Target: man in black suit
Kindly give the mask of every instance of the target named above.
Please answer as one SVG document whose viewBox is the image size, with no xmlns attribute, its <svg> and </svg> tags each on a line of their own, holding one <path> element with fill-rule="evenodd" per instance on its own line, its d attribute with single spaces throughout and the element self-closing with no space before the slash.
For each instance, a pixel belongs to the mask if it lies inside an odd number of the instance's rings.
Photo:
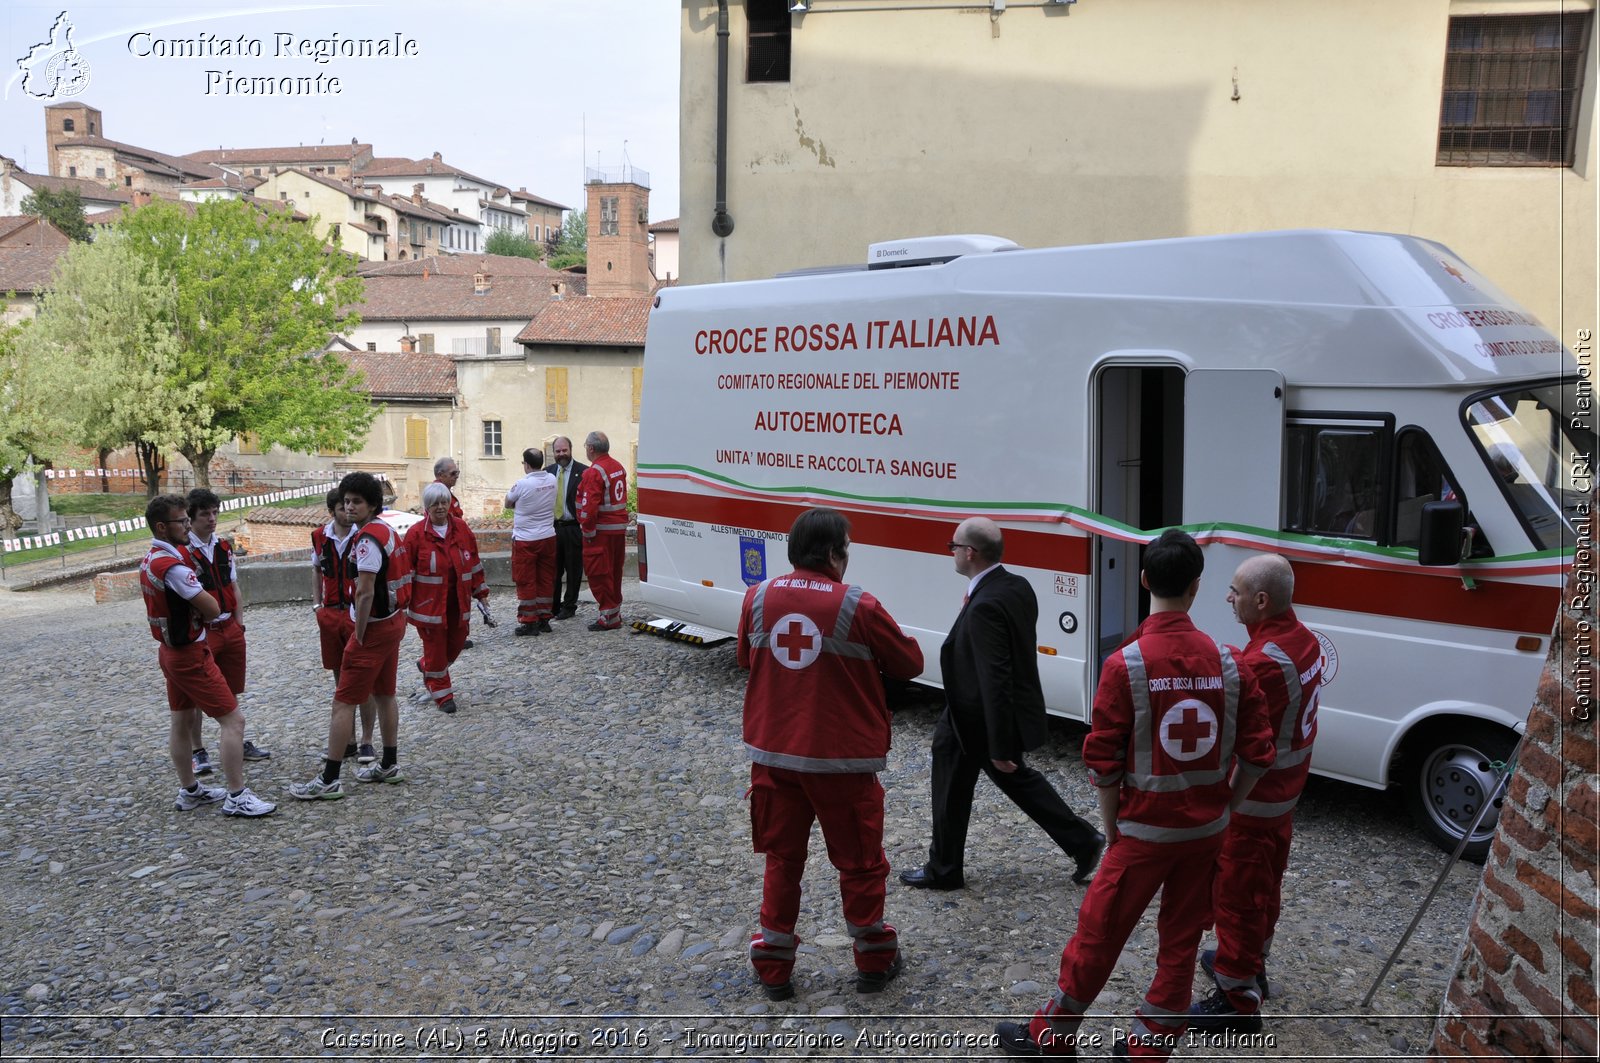
<svg viewBox="0 0 1600 1063">
<path fill-rule="evenodd" d="M 582 574 L 582 534 L 577 521 L 577 485 L 587 465 L 572 458 L 572 445 L 569 438 L 560 435 L 552 443 L 553 462 L 547 469 L 558 483 L 554 515 L 554 525 L 556 533 L 556 566 L 553 597 L 555 607 L 554 620 L 568 619 L 575 616 Z"/>
<path fill-rule="evenodd" d="M 1010 800 L 1041 826 L 1075 863 L 1074 882 L 1087 883 L 1104 847 L 1105 837 L 1071 811 L 1044 775 L 1023 763 L 1023 752 L 1041 746 L 1047 738 L 1047 719 L 1036 659 L 1037 600 L 1027 580 L 1000 567 L 1003 546 L 1000 528 L 987 518 L 972 518 L 960 524 L 950 545 L 957 572 L 969 578 L 967 598 L 941 649 L 941 669 L 948 706 L 937 724 L 932 743 L 933 837 L 926 866 L 901 872 L 901 881 L 915 888 L 950 890 L 962 888 L 964 849 L 974 790 L 979 772 L 985 772 Z"/>
</svg>

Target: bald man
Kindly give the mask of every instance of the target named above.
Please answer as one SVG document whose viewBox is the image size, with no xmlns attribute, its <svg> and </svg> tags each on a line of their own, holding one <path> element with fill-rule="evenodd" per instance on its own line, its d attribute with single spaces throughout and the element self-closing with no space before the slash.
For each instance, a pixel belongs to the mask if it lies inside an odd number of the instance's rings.
<svg viewBox="0 0 1600 1063">
<path fill-rule="evenodd" d="M 918 889 L 953 890 L 964 886 L 964 849 L 975 786 L 980 772 L 988 775 L 1007 797 L 1039 825 L 1075 863 L 1072 879 L 1086 884 L 1104 849 L 1106 837 L 1071 811 L 1044 775 L 1023 762 L 1023 752 L 1042 746 L 1049 734 L 1037 660 L 1037 599 L 1028 580 L 1001 567 L 1003 540 L 1000 528 L 988 518 L 971 518 L 960 524 L 949 546 L 957 573 L 967 579 L 965 602 L 941 649 L 941 670 L 947 704 L 934 732 L 932 780 L 933 836 L 926 865 L 901 872 L 901 882 Z"/>
<path fill-rule="evenodd" d="M 1263 1027 L 1259 1008 L 1268 995 L 1265 961 L 1281 905 L 1281 887 L 1291 845 L 1293 811 L 1309 775 L 1322 670 L 1322 651 L 1317 637 L 1296 618 L 1292 605 L 1294 574 L 1290 563 L 1279 555 L 1261 554 L 1244 561 L 1234 574 L 1226 597 L 1238 621 L 1245 625 L 1250 640 L 1243 651 L 1234 650 L 1240 664 L 1251 672 L 1267 700 L 1276 747 L 1276 761 L 1233 814 L 1218 860 L 1213 896 L 1218 948 L 1201 952 L 1201 964 L 1216 983 L 1216 992 L 1191 1006 L 1190 1025 L 1197 1029 L 1256 1033 Z"/>
</svg>

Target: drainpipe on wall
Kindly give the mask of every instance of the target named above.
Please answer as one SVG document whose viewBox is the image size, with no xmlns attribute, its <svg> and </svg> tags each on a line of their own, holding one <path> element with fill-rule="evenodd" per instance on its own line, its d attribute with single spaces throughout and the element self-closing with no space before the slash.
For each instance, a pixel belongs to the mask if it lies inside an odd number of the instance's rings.
<svg viewBox="0 0 1600 1063">
<path fill-rule="evenodd" d="M 729 37 L 727 0 L 719 0 L 717 27 L 717 133 L 716 162 L 716 199 L 712 227 L 713 234 L 724 239 L 734 231 L 734 222 L 727 210 L 727 136 L 728 62 Z"/>
</svg>

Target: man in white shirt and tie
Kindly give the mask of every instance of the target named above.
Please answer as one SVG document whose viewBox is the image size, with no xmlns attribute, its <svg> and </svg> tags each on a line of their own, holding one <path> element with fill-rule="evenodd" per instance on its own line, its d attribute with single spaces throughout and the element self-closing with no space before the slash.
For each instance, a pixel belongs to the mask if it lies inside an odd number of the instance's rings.
<svg viewBox="0 0 1600 1063">
<path fill-rule="evenodd" d="M 552 463 L 547 470 L 556 480 L 557 488 L 554 515 L 556 538 L 556 563 L 554 589 L 555 619 L 562 620 L 575 616 L 582 575 L 582 535 L 577 520 L 577 485 L 588 465 L 573 459 L 571 439 L 561 436 L 552 441 Z"/>
</svg>

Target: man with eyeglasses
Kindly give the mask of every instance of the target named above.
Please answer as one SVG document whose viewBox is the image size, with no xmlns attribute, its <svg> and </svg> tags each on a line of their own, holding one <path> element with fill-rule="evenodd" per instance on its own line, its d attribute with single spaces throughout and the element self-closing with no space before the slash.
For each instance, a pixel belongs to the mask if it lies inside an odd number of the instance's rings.
<svg viewBox="0 0 1600 1063">
<path fill-rule="evenodd" d="M 450 515 L 459 519 L 464 519 L 464 511 L 453 492 L 454 487 L 459 480 L 460 474 L 458 463 L 452 458 L 445 456 L 437 459 L 434 465 L 435 482 L 441 483 L 450 491 L 449 508 Z"/>
<path fill-rule="evenodd" d="M 217 600 L 202 587 L 187 549 L 190 526 L 186 499 L 177 495 L 158 495 L 147 504 L 146 519 L 154 537 L 140 568 L 140 585 L 151 633 L 160 645 L 159 664 L 165 680 L 169 710 L 169 754 L 180 783 L 174 808 L 182 812 L 221 802 L 223 815 L 253 818 L 272 814 L 277 805 L 257 798 L 245 785 L 243 763 L 244 714 L 206 644 L 207 626 L 222 613 Z M 227 788 L 203 786 L 195 777 L 190 738 L 194 715 L 201 712 L 217 720 L 221 731 L 219 750 Z"/>
<path fill-rule="evenodd" d="M 947 703 L 932 739 L 932 840 L 926 865 L 900 873 L 903 883 L 918 889 L 953 890 L 964 887 L 964 848 L 978 773 L 986 773 L 1013 803 L 1039 824 L 1075 863 L 1073 882 L 1087 883 L 1105 845 L 1105 836 L 1072 812 L 1044 775 L 1024 763 L 1023 753 L 1043 745 L 1049 733 L 1036 656 L 1037 599 L 1027 580 L 1002 568 L 1003 536 L 994 521 L 979 517 L 962 522 L 950 544 L 956 572 L 968 578 L 967 597 L 941 649 L 941 669 Z"/>
</svg>

